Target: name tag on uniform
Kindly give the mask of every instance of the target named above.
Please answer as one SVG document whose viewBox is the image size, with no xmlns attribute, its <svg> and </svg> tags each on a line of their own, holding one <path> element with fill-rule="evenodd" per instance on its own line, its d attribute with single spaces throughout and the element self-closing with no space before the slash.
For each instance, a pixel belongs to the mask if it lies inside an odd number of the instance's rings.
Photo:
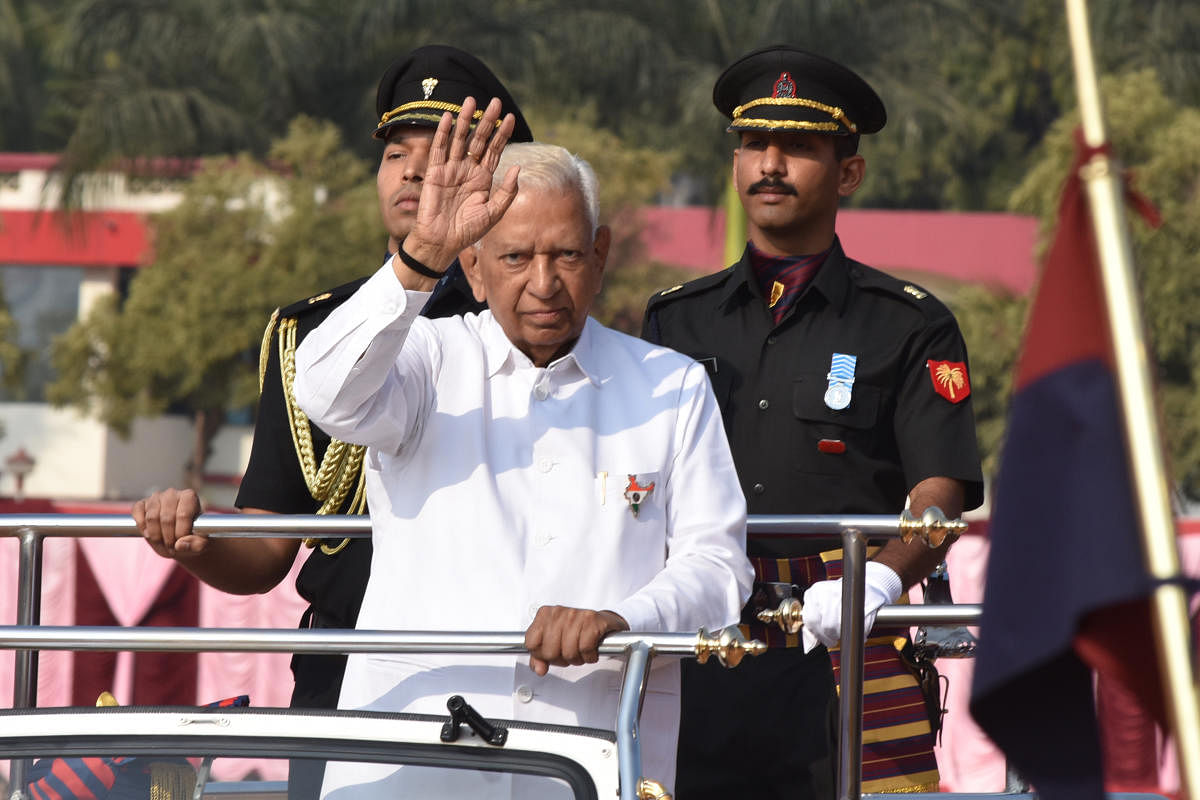
<svg viewBox="0 0 1200 800">
<path fill-rule="evenodd" d="M 828 384 L 824 397 L 825 405 L 832 410 L 838 411 L 846 409 L 851 403 L 856 363 L 857 358 L 853 355 L 834 353 L 831 360 L 831 369 L 827 376 Z"/>
</svg>

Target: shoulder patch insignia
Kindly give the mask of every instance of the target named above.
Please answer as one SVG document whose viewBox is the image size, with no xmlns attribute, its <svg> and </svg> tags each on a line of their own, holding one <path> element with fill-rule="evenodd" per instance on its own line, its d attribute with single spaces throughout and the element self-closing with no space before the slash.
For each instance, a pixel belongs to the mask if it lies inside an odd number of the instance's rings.
<svg viewBox="0 0 1200 800">
<path fill-rule="evenodd" d="M 324 293 L 311 297 L 306 301 L 310 305 L 327 299 L 332 296 L 332 292 L 324 292 Z"/>
<path fill-rule="evenodd" d="M 903 291 L 908 294 L 919 300 L 924 299 L 929 295 L 927 293 L 910 284 L 906 284 L 903 288 Z"/>
<path fill-rule="evenodd" d="M 927 361 L 927 367 L 935 392 L 952 403 L 958 403 L 970 396 L 971 390 L 967 370 L 964 362 L 939 361 L 931 359 Z"/>
</svg>

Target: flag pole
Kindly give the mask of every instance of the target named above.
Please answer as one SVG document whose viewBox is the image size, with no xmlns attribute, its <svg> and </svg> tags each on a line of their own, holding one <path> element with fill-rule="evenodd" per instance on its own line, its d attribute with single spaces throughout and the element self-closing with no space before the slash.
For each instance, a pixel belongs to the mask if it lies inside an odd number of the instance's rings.
<svg viewBox="0 0 1200 800">
<path fill-rule="evenodd" d="M 1135 287 L 1131 246 L 1124 213 L 1124 191 L 1117 166 L 1107 154 L 1097 151 L 1082 168 L 1080 176 L 1087 189 L 1109 320 L 1118 389 L 1140 523 L 1142 544 L 1151 577 L 1161 581 L 1151 598 L 1159 670 L 1163 680 L 1170 727 L 1177 750 L 1182 789 L 1190 800 L 1200 800 L 1200 710 L 1191 664 L 1191 642 L 1186 594 L 1177 580 L 1181 574 L 1174 521 L 1149 368 L 1145 330 Z M 1086 0 L 1065 0 L 1084 139 L 1089 148 L 1098 148 L 1107 143 L 1098 84 L 1091 45 Z"/>
</svg>

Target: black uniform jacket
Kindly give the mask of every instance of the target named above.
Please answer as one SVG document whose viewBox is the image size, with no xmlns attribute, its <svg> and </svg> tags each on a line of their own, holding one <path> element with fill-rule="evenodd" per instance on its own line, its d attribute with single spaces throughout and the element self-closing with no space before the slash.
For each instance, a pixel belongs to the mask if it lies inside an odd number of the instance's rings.
<svg viewBox="0 0 1200 800">
<path fill-rule="evenodd" d="M 279 332 L 285 320 L 294 320 L 296 345 L 364 282 L 365 278 L 343 285 L 281 309 L 269 341 L 264 344 L 265 369 L 250 459 L 235 502 L 239 508 L 256 508 L 283 514 L 312 514 L 323 505 L 311 495 L 303 473 L 289 421 L 281 372 Z M 331 556 L 315 547 L 297 577 L 297 591 L 310 605 L 301 627 L 354 628 L 369 572 L 372 549 L 368 539 L 355 539 Z M 292 660 L 297 682 L 293 705 L 335 708 L 345 656 L 308 656 Z M 486 308 L 475 300 L 462 269 L 456 261 L 435 289 L 421 314 L 439 318 Z M 309 423 L 315 462 L 320 464 L 330 443 L 330 436 Z M 338 512 L 346 513 L 353 491 Z M 335 547 L 342 541 L 338 539 L 326 542 Z"/>
<path fill-rule="evenodd" d="M 982 503 L 982 480 L 970 397 L 966 348 L 950 311 L 928 292 L 847 258 L 836 240 L 830 255 L 779 325 L 774 325 L 746 255 L 729 269 L 656 294 L 648 303 L 642 336 L 691 356 L 706 366 L 721 409 L 750 514 L 892 514 L 903 509 L 908 491 L 925 478 L 943 475 L 966 483 L 966 509 Z M 825 401 L 834 353 L 855 357 L 850 405 L 838 411 Z M 749 544 L 750 555 L 799 556 L 840 545 L 826 541 L 756 537 Z M 962 383 L 945 381 L 946 371 L 958 368 Z"/>
</svg>

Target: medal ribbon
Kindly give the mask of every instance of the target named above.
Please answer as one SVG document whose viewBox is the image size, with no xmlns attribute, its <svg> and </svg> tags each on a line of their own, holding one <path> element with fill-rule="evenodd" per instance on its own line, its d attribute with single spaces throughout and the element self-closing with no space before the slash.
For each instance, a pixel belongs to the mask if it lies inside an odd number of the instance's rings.
<svg viewBox="0 0 1200 800">
<path fill-rule="evenodd" d="M 828 374 L 828 388 L 832 389 L 836 386 L 843 386 L 848 392 L 854 381 L 857 357 L 853 355 L 834 353 L 831 360 L 831 368 Z"/>
</svg>

